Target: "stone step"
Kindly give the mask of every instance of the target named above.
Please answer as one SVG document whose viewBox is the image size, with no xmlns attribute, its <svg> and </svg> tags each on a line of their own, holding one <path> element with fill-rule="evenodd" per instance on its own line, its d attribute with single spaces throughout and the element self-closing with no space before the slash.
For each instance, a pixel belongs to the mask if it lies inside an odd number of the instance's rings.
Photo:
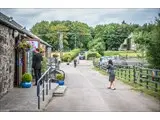
<svg viewBox="0 0 160 120">
<path fill-rule="evenodd" d="M 61 95 L 65 95 L 64 94 L 67 88 L 67 86 L 63 85 L 64 86 L 60 86 L 53 92 L 53 96 Z"/>
</svg>

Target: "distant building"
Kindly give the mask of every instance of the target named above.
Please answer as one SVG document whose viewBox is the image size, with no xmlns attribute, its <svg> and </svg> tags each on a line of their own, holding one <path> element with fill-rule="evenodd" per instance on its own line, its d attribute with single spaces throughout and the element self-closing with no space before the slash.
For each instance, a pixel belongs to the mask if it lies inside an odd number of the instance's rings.
<svg viewBox="0 0 160 120">
<path fill-rule="evenodd" d="M 119 49 L 120 50 L 131 50 L 135 51 L 136 49 L 136 45 L 132 36 L 133 36 L 133 33 L 132 33 L 128 36 L 129 37 L 125 39 L 123 43 L 123 45 L 122 43 Z"/>
</svg>

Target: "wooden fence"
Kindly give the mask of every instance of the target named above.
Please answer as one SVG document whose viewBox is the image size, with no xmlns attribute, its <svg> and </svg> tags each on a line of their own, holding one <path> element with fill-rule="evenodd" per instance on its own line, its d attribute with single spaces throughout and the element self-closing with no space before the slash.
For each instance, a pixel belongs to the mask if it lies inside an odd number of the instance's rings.
<svg viewBox="0 0 160 120">
<path fill-rule="evenodd" d="M 117 65 L 115 66 L 116 78 L 118 79 L 127 81 L 145 88 L 150 91 L 154 92 L 155 94 L 160 95 L 160 70 L 154 69 L 145 68 L 137 66 L 121 65 Z M 107 66 L 101 66 L 96 62 L 93 61 L 93 64 L 94 66 L 99 68 L 100 69 L 107 71 Z"/>
</svg>

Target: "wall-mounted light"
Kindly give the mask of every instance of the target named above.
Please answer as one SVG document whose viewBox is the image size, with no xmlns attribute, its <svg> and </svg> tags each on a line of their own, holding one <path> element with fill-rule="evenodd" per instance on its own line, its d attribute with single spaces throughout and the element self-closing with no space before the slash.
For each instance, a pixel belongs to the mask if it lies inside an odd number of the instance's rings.
<svg viewBox="0 0 160 120">
<path fill-rule="evenodd" d="M 27 35 L 25 34 L 22 35 L 25 37 L 27 37 Z"/>
<path fill-rule="evenodd" d="M 13 37 L 16 38 L 19 34 L 20 33 L 16 30 L 14 30 L 14 32 Z"/>
</svg>

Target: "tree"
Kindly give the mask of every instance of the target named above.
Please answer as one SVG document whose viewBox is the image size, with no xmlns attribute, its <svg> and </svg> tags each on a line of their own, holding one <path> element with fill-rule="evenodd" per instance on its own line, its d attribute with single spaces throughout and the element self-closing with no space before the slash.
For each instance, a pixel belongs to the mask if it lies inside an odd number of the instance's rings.
<svg viewBox="0 0 160 120">
<path fill-rule="evenodd" d="M 64 50 L 68 50 L 76 48 L 75 47 L 75 43 L 78 48 L 81 48 L 88 49 L 87 45 L 88 43 L 92 38 L 91 34 L 91 30 L 89 26 L 86 24 L 81 22 L 75 21 L 74 22 L 70 21 L 66 20 L 68 21 L 51 21 L 50 23 L 47 21 L 43 21 L 39 23 L 37 23 L 32 27 L 31 31 L 39 37 L 53 46 L 53 50 L 58 50 L 59 48 L 59 33 L 57 32 L 63 32 L 63 42 Z"/>
<path fill-rule="evenodd" d="M 138 32 L 137 31 L 133 32 L 132 40 L 134 40 L 134 43 L 135 41 L 137 52 L 138 50 L 141 54 L 141 55 L 143 58 L 146 57 L 146 53 L 145 55 L 147 48 L 147 46 L 150 44 L 151 40 L 151 33 L 150 32 L 142 31 Z"/>
<path fill-rule="evenodd" d="M 160 69 L 160 47 L 159 49 L 160 43 L 160 13 L 158 18 L 156 18 L 156 20 L 154 30 L 152 32 L 151 37 L 151 41 L 147 48 L 147 57 L 148 61 L 152 66 L 153 67 L 159 69 Z"/>
<path fill-rule="evenodd" d="M 103 55 L 106 48 L 105 49 L 105 44 L 103 40 L 104 39 L 99 38 L 95 38 L 94 40 L 89 42 L 88 45 L 89 49 L 93 50 L 91 51 L 96 51 L 102 55 Z"/>
<path fill-rule="evenodd" d="M 103 37 L 104 41 L 106 44 L 106 48 L 109 50 L 116 49 L 117 51 L 120 46 L 128 36 L 130 33 L 129 25 L 125 24 L 120 24 L 122 25 L 118 24 L 108 24 L 110 25 L 106 25 L 104 29 Z"/>
<path fill-rule="evenodd" d="M 123 19 L 122 24 L 126 24 L 125 19 L 124 21 Z"/>
</svg>

